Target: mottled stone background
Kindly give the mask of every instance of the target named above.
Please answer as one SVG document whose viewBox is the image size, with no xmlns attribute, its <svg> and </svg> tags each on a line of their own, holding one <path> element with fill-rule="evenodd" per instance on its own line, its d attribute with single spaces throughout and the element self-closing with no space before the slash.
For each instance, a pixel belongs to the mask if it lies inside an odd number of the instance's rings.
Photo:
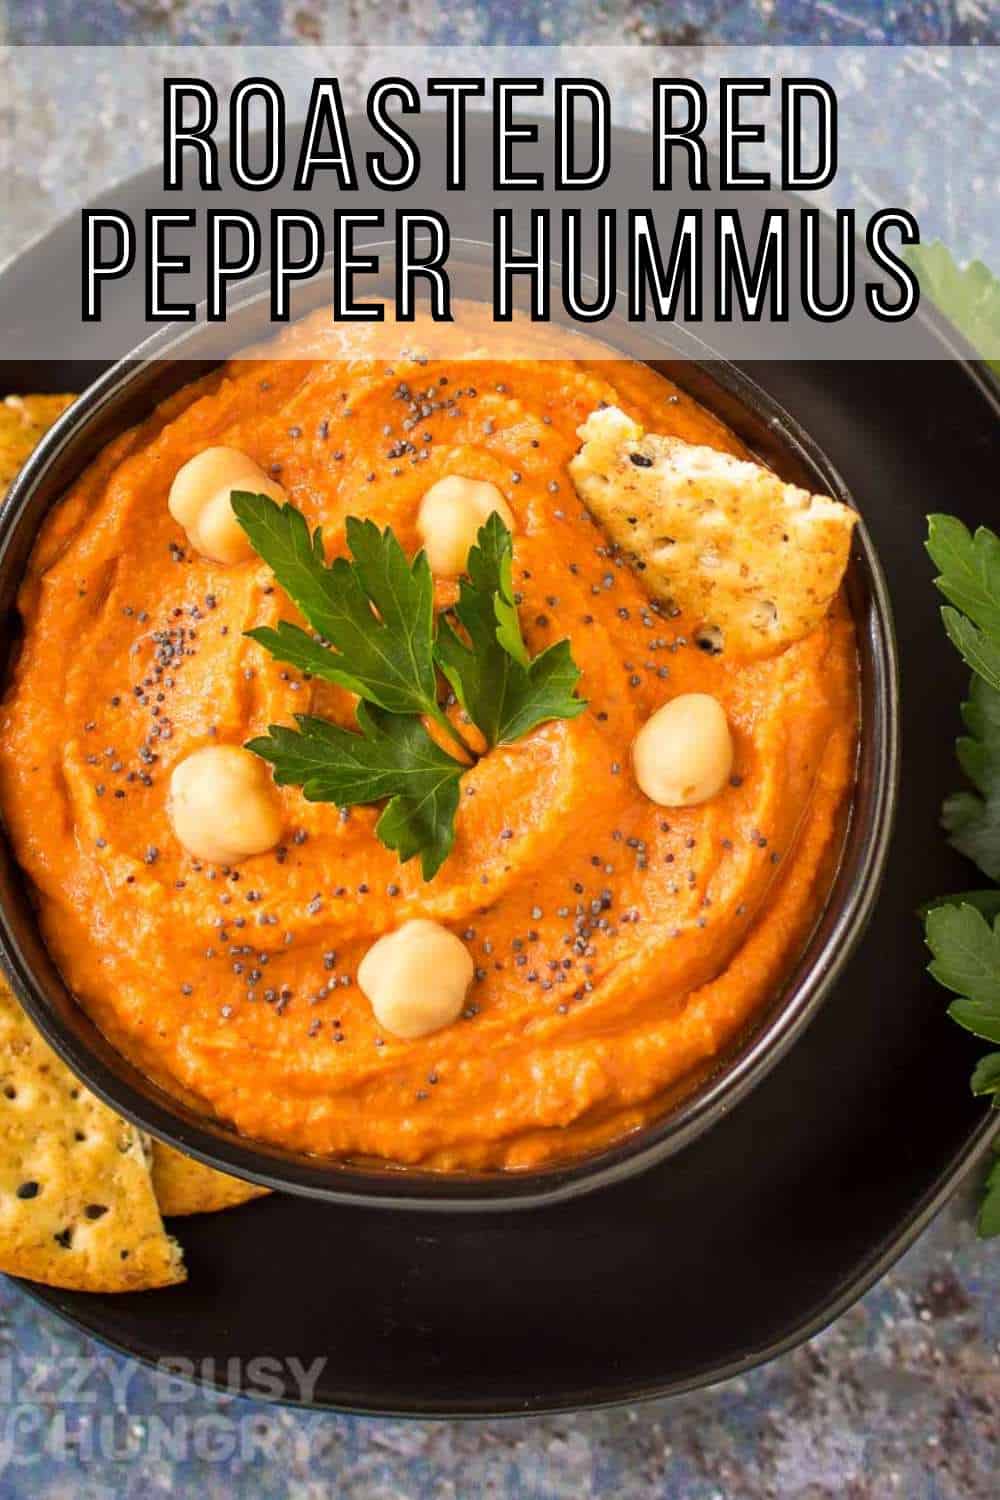
<svg viewBox="0 0 1000 1500">
<path fill-rule="evenodd" d="M 970 1183 L 880 1286 L 812 1343 L 743 1379 L 679 1399 L 610 1412 L 494 1423 L 392 1422 L 298 1413 L 194 1390 L 178 1407 L 173 1456 L 155 1446 L 156 1397 L 151 1376 L 94 1345 L 39 1308 L 11 1281 L 0 1281 L 0 1500 L 7 1496 L 98 1497 L 168 1494 L 256 1497 L 348 1496 L 353 1500 L 429 1497 L 680 1497 L 684 1500 L 900 1496 L 912 1500 L 972 1500 L 997 1494 L 1000 1427 L 1000 1247 L 974 1240 Z M 0 41 L 19 43 L 256 42 L 510 44 L 885 43 L 994 44 L 1000 41 L 1000 12 L 987 0 L 839 0 L 680 0 L 673 4 L 511 0 L 435 9 L 416 0 L 370 0 L 327 6 L 313 0 L 0 0 Z M 57 121 L 48 121 L 48 149 L 30 185 L 6 196 L 0 238 L 12 252 L 78 198 L 80 172 Z M 101 185 L 121 173 L 122 157 L 109 148 L 87 167 Z M 81 1391 L 69 1399 L 65 1375 L 76 1367 L 87 1375 Z"/>
</svg>

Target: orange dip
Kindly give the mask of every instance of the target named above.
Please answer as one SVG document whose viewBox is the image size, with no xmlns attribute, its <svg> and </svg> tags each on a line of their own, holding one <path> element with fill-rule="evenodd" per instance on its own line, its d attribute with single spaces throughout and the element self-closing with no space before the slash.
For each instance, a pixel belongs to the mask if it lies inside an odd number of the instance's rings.
<svg viewBox="0 0 1000 1500">
<path fill-rule="evenodd" d="M 842 603 L 812 635 L 773 658 L 748 664 L 704 654 L 685 638 L 685 621 L 653 610 L 639 580 L 590 521 L 567 473 L 580 425 L 599 402 L 614 403 L 652 431 L 741 452 L 731 432 L 663 378 L 574 338 L 561 359 L 530 359 L 533 339 L 551 355 L 553 331 L 490 330 L 490 357 L 471 363 L 448 355 L 449 329 L 433 329 L 437 357 L 388 359 L 373 351 L 371 324 L 337 335 L 323 314 L 285 332 L 281 359 L 244 360 L 192 386 L 111 445 L 60 502 L 41 532 L 20 599 L 26 638 L 0 718 L 0 801 L 18 857 L 37 888 L 44 937 L 78 1001 L 119 1048 L 167 1088 L 207 1106 L 242 1132 L 300 1150 L 440 1168 L 525 1168 L 592 1149 L 648 1122 L 671 1091 L 708 1067 L 778 989 L 823 904 L 854 767 L 857 712 L 853 627 Z M 307 710 L 353 724 L 350 696 L 303 680 L 243 635 L 250 627 L 297 616 L 261 562 L 224 567 L 194 553 L 166 506 L 178 467 L 210 444 L 236 446 L 277 476 L 334 553 L 343 550 L 345 517 L 370 515 L 415 552 L 418 501 L 433 481 L 452 473 L 495 482 L 515 514 L 515 579 L 524 633 L 532 654 L 568 635 L 590 709 L 486 755 L 464 779 L 454 852 L 430 884 L 373 837 L 378 809 L 307 803 L 295 787 L 281 790 L 287 832 L 280 847 L 226 872 L 197 862 L 175 842 L 164 810 L 170 771 L 205 743 L 237 744 Z M 356 981 L 358 962 L 376 938 L 417 915 L 441 921 L 467 942 L 478 970 L 464 1017 L 414 1042 L 382 1034 Z M 674 695 L 694 690 L 720 698 L 735 737 L 735 773 L 724 793 L 696 808 L 666 811 L 642 796 L 630 771 L 630 742 L 648 715 Z M 480 313 L 469 309 L 451 347 L 468 350 Z M 433 336 L 420 322 L 411 331 L 413 348 Z"/>
</svg>

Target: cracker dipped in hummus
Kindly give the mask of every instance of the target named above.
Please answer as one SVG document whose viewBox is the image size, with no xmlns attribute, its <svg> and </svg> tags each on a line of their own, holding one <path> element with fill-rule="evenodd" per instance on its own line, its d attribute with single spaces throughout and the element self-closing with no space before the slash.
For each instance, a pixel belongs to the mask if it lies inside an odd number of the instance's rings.
<svg viewBox="0 0 1000 1500">
<path fill-rule="evenodd" d="M 837 559 L 805 608 L 762 578 L 764 612 L 716 595 L 710 620 L 675 566 L 663 585 L 642 566 L 656 506 L 676 506 L 658 444 L 720 454 L 719 536 L 732 556 L 732 498 L 761 473 L 725 426 L 658 374 L 556 330 L 496 329 L 470 304 L 455 331 L 414 325 L 408 357 L 385 357 L 368 325 L 340 334 L 321 316 L 290 328 L 272 357 L 241 360 L 191 386 L 104 451 L 53 512 L 40 535 L 20 597 L 25 640 L 0 718 L 0 802 L 19 859 L 37 888 L 43 934 L 72 991 L 113 1043 L 162 1085 L 256 1137 L 308 1152 L 440 1169 L 521 1169 L 586 1152 L 642 1126 L 713 1063 L 780 986 L 824 903 L 852 784 L 858 711 L 854 635 L 839 585 L 853 516 L 828 512 Z M 333 565 L 316 617 L 367 576 L 361 553 L 392 534 L 417 601 L 431 572 L 427 627 L 465 651 L 469 672 L 440 670 L 438 713 L 422 721 L 441 754 L 465 743 L 447 844 L 423 864 L 386 802 L 345 792 L 345 735 L 387 745 L 398 720 L 322 664 L 332 633 L 310 627 L 282 561 L 267 562 L 233 527 L 256 495 L 258 524 L 300 527 L 312 568 Z M 493 540 L 509 539 L 509 594 L 498 595 L 498 628 L 519 671 L 564 648 L 563 710 L 518 733 L 483 735 L 474 708 L 476 635 L 468 525 L 493 518 Z M 578 470 L 595 412 L 621 412 L 639 464 L 610 448 L 603 473 L 593 451 Z M 273 747 L 298 723 L 312 753 L 342 758 L 329 776 L 294 775 Z M 628 501 L 644 533 L 627 546 L 618 532 L 620 460 L 663 481 Z M 767 647 L 744 650 L 735 620 L 781 622 Z M 805 505 L 767 475 L 766 503 Z M 392 622 L 375 607 L 371 639 Z M 594 473 L 614 502 L 594 503 Z"/>
</svg>

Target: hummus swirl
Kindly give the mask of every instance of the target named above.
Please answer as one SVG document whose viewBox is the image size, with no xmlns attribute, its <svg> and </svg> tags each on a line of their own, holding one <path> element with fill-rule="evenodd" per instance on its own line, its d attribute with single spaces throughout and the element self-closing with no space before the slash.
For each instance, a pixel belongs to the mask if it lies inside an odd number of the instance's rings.
<svg viewBox="0 0 1000 1500">
<path fill-rule="evenodd" d="M 113 1043 L 162 1084 L 254 1136 L 300 1150 L 437 1168 L 525 1168 L 592 1149 L 643 1124 L 708 1067 L 777 990 L 823 905 L 854 767 L 858 709 L 852 623 L 842 602 L 806 640 L 752 664 L 703 654 L 685 637 L 685 621 L 657 609 L 581 504 L 567 471 L 580 425 L 600 402 L 615 404 L 650 430 L 741 453 L 733 434 L 661 376 L 573 338 L 556 358 L 553 332 L 491 331 L 488 357 L 456 359 L 436 329 L 434 357 L 382 358 L 364 327 L 337 336 L 325 320 L 310 319 L 282 335 L 281 358 L 244 359 L 187 388 L 105 451 L 54 510 L 40 535 L 21 594 L 25 639 L 0 719 L 0 800 L 16 853 L 37 888 L 43 934 L 72 991 Z M 496 484 L 516 517 L 514 581 L 530 653 L 568 636 L 589 710 L 485 755 L 464 778 L 454 851 L 430 884 L 373 837 L 378 810 L 307 803 L 296 788 L 282 789 L 283 843 L 228 872 L 193 860 L 172 837 L 165 806 L 171 768 L 203 744 L 239 744 L 302 711 L 353 724 L 353 699 L 275 662 L 244 633 L 295 613 L 260 561 L 225 567 L 194 553 L 166 506 L 178 467 L 213 443 L 242 449 L 279 480 L 333 553 L 343 551 L 346 516 L 369 515 L 415 552 L 419 499 L 434 481 L 452 473 Z M 377 938 L 415 916 L 436 919 L 466 941 L 477 970 L 461 1019 L 438 1033 L 406 1042 L 381 1032 L 356 980 L 359 961 Z M 735 773 L 721 794 L 699 807 L 665 811 L 638 791 L 628 753 L 637 729 L 666 700 L 693 690 L 719 698 L 734 734 Z M 452 602 L 453 586 L 438 583 L 438 604 Z M 470 311 L 454 349 L 468 348 Z M 432 335 L 418 322 L 413 347 Z"/>
</svg>

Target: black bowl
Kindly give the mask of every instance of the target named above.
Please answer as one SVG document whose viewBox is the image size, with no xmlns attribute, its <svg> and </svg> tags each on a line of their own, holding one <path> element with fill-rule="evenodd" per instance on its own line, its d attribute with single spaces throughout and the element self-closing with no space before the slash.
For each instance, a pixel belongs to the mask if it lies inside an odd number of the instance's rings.
<svg viewBox="0 0 1000 1500">
<path fill-rule="evenodd" d="M 898 671 L 890 605 L 881 568 L 863 521 L 857 528 L 847 584 L 860 658 L 861 728 L 856 785 L 841 858 L 822 915 L 783 986 L 708 1077 L 654 1123 L 598 1153 L 530 1173 L 450 1174 L 343 1164 L 244 1138 L 221 1122 L 196 1112 L 152 1083 L 111 1046 L 69 994 L 41 939 L 28 885 L 14 860 L 5 836 L 0 842 L 0 956 L 15 993 L 54 1049 L 99 1097 L 151 1134 L 214 1167 L 267 1186 L 341 1203 L 430 1209 L 499 1210 L 553 1203 L 632 1175 L 680 1150 L 722 1117 L 768 1073 L 815 1015 L 861 936 L 874 906 L 892 827 L 898 778 Z M 16 638 L 16 593 L 39 527 L 52 505 L 107 442 L 148 414 L 152 406 L 229 355 L 271 333 L 266 289 L 252 283 L 224 327 L 200 323 L 158 333 L 96 379 L 50 431 L 15 482 L 0 514 L 0 604 Z M 722 419 L 747 446 L 786 480 L 852 503 L 835 466 L 784 410 L 739 370 L 678 329 L 670 341 L 613 315 L 599 329 L 602 340 L 660 370 Z M 454 243 L 450 263 L 456 295 L 490 299 L 488 256 L 479 245 Z M 311 310 L 325 295 L 314 285 L 299 290 L 295 316 Z"/>
</svg>

